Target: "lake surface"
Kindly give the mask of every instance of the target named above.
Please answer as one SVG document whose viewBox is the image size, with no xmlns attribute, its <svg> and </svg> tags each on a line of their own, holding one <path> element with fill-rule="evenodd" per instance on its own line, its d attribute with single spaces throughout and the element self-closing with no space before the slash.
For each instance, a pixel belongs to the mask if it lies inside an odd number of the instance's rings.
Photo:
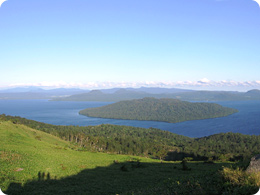
<svg viewBox="0 0 260 195">
<path fill-rule="evenodd" d="M 151 121 L 121 120 L 96 118 L 87 117 L 78 114 L 79 111 L 86 108 L 103 106 L 112 103 L 110 102 L 83 102 L 36 100 L 0 100 L 0 114 L 5 114 L 15 116 L 20 116 L 25 118 L 47 123 L 57 125 L 70 125 L 89 126 L 103 124 L 108 124 L 123 125 L 147 128 L 151 127 L 169 131 L 174 133 L 191 137 L 201 137 L 224 132 L 235 132 L 252 135 L 260 135 L 260 101 L 246 101 L 214 102 L 223 106 L 235 108 L 239 110 L 239 112 L 229 116 L 220 118 L 189 121 L 178 123 L 171 123 Z"/>
</svg>

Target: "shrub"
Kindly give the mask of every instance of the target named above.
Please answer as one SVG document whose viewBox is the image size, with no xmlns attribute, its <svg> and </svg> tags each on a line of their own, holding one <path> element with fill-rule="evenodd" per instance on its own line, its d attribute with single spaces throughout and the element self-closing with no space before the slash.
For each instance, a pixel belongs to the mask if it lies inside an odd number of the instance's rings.
<svg viewBox="0 0 260 195">
<path fill-rule="evenodd" d="M 224 190 L 225 192 L 229 194 L 254 194 L 259 190 L 260 184 L 260 173 L 257 173 L 251 174 L 244 171 L 239 168 L 234 169 L 226 167 L 224 167 L 222 171 L 220 173 L 223 179 L 224 185 L 223 184 Z"/>
</svg>

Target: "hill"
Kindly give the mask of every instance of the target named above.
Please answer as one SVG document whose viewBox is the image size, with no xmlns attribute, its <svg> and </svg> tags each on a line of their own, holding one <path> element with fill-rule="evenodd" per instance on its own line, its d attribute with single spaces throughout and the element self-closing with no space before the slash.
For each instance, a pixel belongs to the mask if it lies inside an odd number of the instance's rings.
<svg viewBox="0 0 260 195">
<path fill-rule="evenodd" d="M 195 120 L 211 118 L 221 117 L 229 115 L 237 112 L 237 110 L 230 108 L 223 107 L 217 104 L 209 103 L 192 103 L 178 100 L 174 99 L 163 99 L 147 98 L 143 98 L 145 99 L 137 100 L 123 101 L 101 107 L 95 108 L 88 108 L 84 110 L 80 111 L 80 114 L 92 117 L 110 118 L 117 119 L 142 120 L 161 121 L 174 123 L 179 122 L 190 120 Z"/>
<path fill-rule="evenodd" d="M 260 100 L 260 95 L 259 90 L 252 90 L 247 92 L 225 91 L 198 91 L 175 89 L 153 88 L 141 88 L 137 89 L 129 88 L 124 89 L 116 89 L 98 90 L 99 92 L 96 90 L 90 92 L 73 95 L 67 97 L 53 98 L 54 101 L 96 101 L 111 102 L 115 102 L 127 100 L 140 99 L 147 97 L 161 98 L 165 98 L 178 99 L 188 101 L 237 101 L 256 100 Z"/>
<path fill-rule="evenodd" d="M 91 91 L 86 89 L 69 88 L 44 89 L 37 87 L 16 87 L 18 88 L 2 89 L 0 91 L 0 99 L 51 99 L 55 101 L 93 101 L 112 102 L 116 102 L 120 101 L 127 100 L 139 99 L 147 97 L 162 98 L 170 98 L 183 100 L 190 101 L 233 101 L 256 100 L 260 100 L 260 90 L 256 89 L 251 90 L 247 92 L 225 91 L 202 91 L 172 88 L 149 87 L 133 88 L 117 88 L 94 90 Z"/>
<path fill-rule="evenodd" d="M 100 153 L 95 153 L 83 150 L 78 142 L 67 142 L 47 133 L 28 127 L 30 125 L 37 125 L 37 128 L 48 128 L 49 131 L 55 133 L 56 126 L 52 126 L 17 117 L 1 116 L 0 125 L 0 161 L 1 165 L 0 174 L 0 187 L 6 194 L 193 194 L 194 190 L 199 194 L 226 194 L 232 191 L 235 194 L 253 194 L 257 192 L 260 179 L 253 175 L 248 175 L 240 170 L 228 168 L 235 163 L 219 163 L 187 162 L 187 160 L 181 162 L 167 162 L 159 163 L 160 161 L 147 158 Z M 62 127 L 58 130 L 62 131 L 59 136 L 66 140 L 66 127 Z M 238 140 L 244 135 L 237 135 L 231 139 L 239 144 Z M 192 143 L 194 139 L 187 139 L 187 142 L 183 140 L 183 144 Z M 113 128 L 111 132 L 107 132 L 105 136 L 112 136 L 114 133 Z M 250 136 L 247 136 L 248 143 L 256 144 L 250 141 Z M 222 134 L 216 141 L 221 143 Z M 169 134 L 169 140 L 173 140 Z M 202 149 L 207 145 L 201 145 Z M 28 124 L 23 126 L 22 122 Z M 229 134 L 227 138 L 234 134 Z M 207 152 L 212 154 L 212 150 Z M 129 133 L 134 132 L 130 129 Z M 96 127 L 90 127 L 92 130 Z M 205 139 L 211 140 L 211 137 Z M 93 135 L 98 132 L 96 130 Z"/>
<path fill-rule="evenodd" d="M 94 152 L 104 152 L 118 154 L 123 154 L 140 156 L 144 156 L 154 158 L 158 158 L 162 155 L 162 151 L 175 150 L 176 146 L 181 144 L 185 142 L 191 141 L 193 139 L 184 136 L 171 133 L 170 132 L 152 128 L 148 129 L 126 126 L 121 126 L 105 124 L 96 126 L 87 126 L 83 127 L 77 126 L 60 126 L 47 124 L 39 122 L 18 117 L 14 117 L 10 116 L 0 115 L 0 121 L 10 121 L 16 124 L 22 124 L 35 129 L 54 135 L 72 143 L 76 144 L 82 149 Z"/>
<path fill-rule="evenodd" d="M 52 99 L 55 101 L 92 101 L 111 102 L 115 102 L 123 100 L 129 100 L 147 97 L 151 97 L 154 95 L 145 92 L 139 91 L 132 91 L 124 89 L 120 89 L 116 91 L 115 91 L 112 93 L 105 93 L 100 90 L 93 90 L 87 93 L 78 94 L 66 97 L 56 98 Z"/>
<path fill-rule="evenodd" d="M 195 160 L 208 160 L 208 159 L 233 161 L 246 159 L 260 152 L 260 136 L 250 135 L 245 135 L 237 133 L 223 133 L 195 139 L 175 134 L 170 132 L 152 128 L 147 129 L 128 126 L 122 126 L 106 124 L 95 126 L 60 126 L 47 124 L 23 118 L 10 116 L 0 115 L 0 121 L 8 121 L 13 124 L 22 125 L 56 136 L 79 148 L 79 150 L 86 151 L 131 155 L 147 157 L 155 159 L 177 160 L 181 160 L 186 157 L 191 157 Z"/>
<path fill-rule="evenodd" d="M 191 101 L 239 101 L 256 100 L 260 100 L 260 90 L 250 90 L 252 91 L 245 92 L 225 91 L 196 91 L 184 93 L 178 93 L 173 96 L 174 97 L 182 100 Z"/>
<path fill-rule="evenodd" d="M 122 89 L 124 90 L 138 92 L 143 92 L 151 94 L 171 94 L 175 93 L 190 92 L 194 90 L 183 89 L 177 88 L 169 88 L 153 87 L 141 87 L 139 88 L 118 88 L 104 89 L 100 89 L 103 93 L 107 93 L 111 94 L 116 92 L 117 91 Z"/>
<path fill-rule="evenodd" d="M 248 98 L 259 99 L 260 95 L 260 90 L 254 89 L 255 90 L 251 90 L 245 93 L 244 96 Z"/>
<path fill-rule="evenodd" d="M 0 90 L 0 99 L 50 99 L 56 97 L 61 97 L 68 96 L 85 92 L 87 92 L 90 90 L 83 90 L 75 88 L 64 88 L 48 89 L 48 90 L 36 87 L 19 87 L 15 88 L 8 89 L 2 90 Z"/>
<path fill-rule="evenodd" d="M 57 137 L 41 131 L 36 130 L 20 124 L 14 124 L 10 121 L 1 121 L 0 124 L 0 161 L 1 165 L 0 174 L 0 188 L 5 191 L 8 187 L 10 183 L 16 183 L 25 184 L 29 181 L 36 181 L 40 179 L 45 180 L 59 180 L 65 177 L 77 174 L 86 169 L 94 169 L 97 167 L 103 167 L 110 166 L 115 159 L 119 162 L 124 162 L 133 158 L 134 157 L 123 155 L 113 155 L 101 153 L 85 152 L 80 151 L 78 147 Z M 138 159 L 142 162 L 148 162 L 153 163 L 158 161 L 141 157 Z M 30 191 L 27 193 L 38 194 L 40 193 L 33 193 Z M 34 186 L 32 190 L 37 191 Z M 113 170 L 107 170 L 113 173 Z M 72 187 L 73 184 L 67 184 Z M 114 171 L 115 175 L 118 171 Z M 120 166 L 117 170 L 120 171 Z M 13 190 L 12 193 L 7 194 L 14 194 Z"/>
<path fill-rule="evenodd" d="M 143 92 L 151 94 L 168 94 L 181 93 L 195 91 L 193 90 L 182 89 L 176 88 L 169 88 L 153 87 L 142 87 L 140 88 L 125 88 L 129 91 Z"/>
</svg>

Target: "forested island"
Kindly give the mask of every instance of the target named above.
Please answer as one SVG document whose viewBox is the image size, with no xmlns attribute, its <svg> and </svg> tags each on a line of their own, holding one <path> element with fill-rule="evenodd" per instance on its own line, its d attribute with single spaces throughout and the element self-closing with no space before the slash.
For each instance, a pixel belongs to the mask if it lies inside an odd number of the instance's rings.
<svg viewBox="0 0 260 195">
<path fill-rule="evenodd" d="M 224 107 L 220 105 L 213 103 L 193 103 L 185 101 L 174 99 L 163 99 L 147 98 L 143 98 L 143 99 L 123 101 L 108 105 L 96 108 L 88 108 L 80 111 L 79 113 L 90 117 L 108 118 L 117 119 L 139 120 L 156 121 L 160 121 L 172 123 L 183 122 L 183 121 L 204 119 L 221 117 L 228 116 L 238 111 L 236 109 Z"/>
</svg>

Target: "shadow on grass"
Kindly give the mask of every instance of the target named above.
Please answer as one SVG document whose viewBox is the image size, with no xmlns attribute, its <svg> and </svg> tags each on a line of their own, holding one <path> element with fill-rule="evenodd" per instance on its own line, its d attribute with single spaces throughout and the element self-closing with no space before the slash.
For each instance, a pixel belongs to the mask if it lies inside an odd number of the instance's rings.
<svg viewBox="0 0 260 195">
<path fill-rule="evenodd" d="M 204 161 L 208 160 L 208 157 L 205 156 L 195 155 L 191 153 L 187 153 L 183 152 L 171 151 L 173 152 L 168 152 L 166 158 L 165 156 L 165 160 L 170 161 L 180 161 L 187 157 L 191 157 L 193 160 L 200 161 Z"/>
<path fill-rule="evenodd" d="M 114 161 L 109 167 L 97 167 L 94 169 L 87 169 L 83 170 L 76 175 L 74 175 L 59 179 L 55 179 L 55 177 L 48 173 L 38 172 L 38 179 L 29 181 L 22 186 L 20 183 L 11 183 L 5 193 L 9 195 L 31 194 L 35 194 L 39 195 L 44 194 L 50 194 L 54 195 L 59 194 L 107 194 L 164 194 L 174 194 L 175 192 L 168 190 L 171 188 L 179 194 L 181 194 L 194 191 L 195 184 L 199 182 L 197 191 L 201 194 L 207 194 L 209 189 L 218 192 L 219 188 L 216 184 L 218 181 L 217 173 L 225 164 L 218 163 L 211 165 L 200 163 L 188 163 L 187 166 L 191 169 L 188 171 L 183 171 L 181 163 L 145 163 L 136 161 L 119 163 L 120 162 Z"/>
</svg>

